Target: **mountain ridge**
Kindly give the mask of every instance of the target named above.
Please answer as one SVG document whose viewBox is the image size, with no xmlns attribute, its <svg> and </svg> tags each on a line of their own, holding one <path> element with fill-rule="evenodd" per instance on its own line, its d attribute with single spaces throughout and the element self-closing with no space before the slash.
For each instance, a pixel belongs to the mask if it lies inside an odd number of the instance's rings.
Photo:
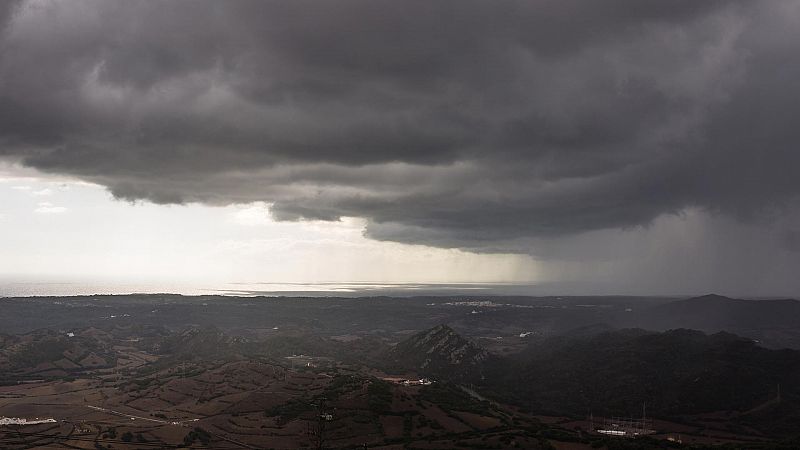
<svg viewBox="0 0 800 450">
<path fill-rule="evenodd" d="M 386 357 L 394 365 L 418 371 L 420 374 L 442 378 L 459 378 L 465 376 L 470 370 L 480 367 L 490 356 L 489 352 L 470 340 L 464 338 L 447 325 L 441 324 L 418 333 L 399 343 L 388 351 Z"/>
</svg>

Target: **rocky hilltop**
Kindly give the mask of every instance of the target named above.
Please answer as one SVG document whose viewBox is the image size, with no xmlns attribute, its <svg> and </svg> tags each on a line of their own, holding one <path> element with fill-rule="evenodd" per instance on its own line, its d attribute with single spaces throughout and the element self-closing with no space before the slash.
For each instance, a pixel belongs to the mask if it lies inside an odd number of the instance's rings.
<svg viewBox="0 0 800 450">
<path fill-rule="evenodd" d="M 442 378 L 459 378 L 465 376 L 467 372 L 474 373 L 475 369 L 481 366 L 490 356 L 488 352 L 473 342 L 461 336 L 448 326 L 442 324 L 414 335 L 408 339 L 399 343 L 389 351 L 388 357 L 391 362 L 404 368 L 418 371 L 420 374 Z"/>
</svg>

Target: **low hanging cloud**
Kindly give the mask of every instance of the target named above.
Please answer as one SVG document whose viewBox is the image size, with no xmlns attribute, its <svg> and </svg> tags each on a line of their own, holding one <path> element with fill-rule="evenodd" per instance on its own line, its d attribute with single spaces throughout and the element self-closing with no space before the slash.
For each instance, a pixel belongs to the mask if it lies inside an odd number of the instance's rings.
<svg viewBox="0 0 800 450">
<path fill-rule="evenodd" d="M 55 205 L 49 202 L 39 202 L 34 212 L 40 214 L 60 214 L 66 212 L 68 208 L 61 206 Z"/>
<path fill-rule="evenodd" d="M 100 1 L 26 1 L 2 4 L 0 14 L 0 158 L 47 172 L 69 175 L 106 186 L 116 198 L 167 203 L 199 202 L 213 204 L 266 201 L 280 220 L 366 218 L 369 238 L 484 251 L 536 251 L 522 243 L 650 224 L 659 217 L 695 208 L 742 220 L 753 220 L 792 206 L 800 193 L 800 126 L 800 3 L 780 0 L 765 2 L 675 0 L 436 2 L 422 1 Z"/>
</svg>

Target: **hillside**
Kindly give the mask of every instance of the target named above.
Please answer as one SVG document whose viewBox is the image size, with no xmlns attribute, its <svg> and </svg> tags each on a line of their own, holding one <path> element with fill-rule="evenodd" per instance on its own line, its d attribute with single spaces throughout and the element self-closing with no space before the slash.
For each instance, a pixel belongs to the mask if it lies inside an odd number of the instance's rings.
<svg viewBox="0 0 800 450">
<path fill-rule="evenodd" d="M 598 414 L 639 415 L 645 402 L 648 411 L 661 416 L 689 415 L 717 411 L 732 411 L 742 414 L 776 397 L 778 384 L 782 386 L 782 402 L 795 410 L 800 402 L 800 393 L 794 385 L 800 374 L 800 352 L 789 350 L 771 350 L 760 347 L 750 340 L 727 333 L 708 335 L 698 331 L 680 329 L 660 333 L 629 329 L 601 334 L 591 338 L 551 339 L 532 347 L 522 355 L 486 370 L 491 377 L 487 387 L 499 397 L 509 399 L 534 410 L 567 414 L 585 414 L 588 409 Z"/>
<path fill-rule="evenodd" d="M 261 448 L 293 448 L 311 445 L 307 431 L 320 424 L 320 409 L 332 415 L 325 427 L 330 447 L 351 448 L 367 442 L 372 446 L 409 444 L 413 448 L 510 448 L 515 441 L 523 448 L 545 447 L 554 441 L 606 445 L 607 437 L 585 434 L 592 424 L 584 418 L 589 410 L 597 417 L 616 415 L 639 416 L 645 402 L 649 417 L 658 417 L 662 440 L 677 432 L 701 444 L 732 436 L 746 448 L 753 442 L 797 436 L 796 424 L 800 418 L 800 393 L 793 382 L 800 377 L 800 351 L 764 349 L 750 340 L 726 332 L 709 335 L 693 330 L 674 330 L 662 333 L 636 329 L 613 331 L 602 325 L 581 327 L 558 337 L 528 339 L 523 351 L 499 357 L 443 324 L 410 336 L 391 347 L 377 336 L 328 338 L 311 334 L 271 333 L 258 340 L 233 336 L 213 327 L 191 327 L 172 331 L 159 327 L 118 327 L 77 329 L 69 332 L 42 330 L 22 335 L 1 335 L 0 370 L 8 376 L 0 412 L 9 417 L 55 417 L 64 425 L 41 430 L 64 437 L 70 433 L 69 421 L 87 421 L 79 439 L 113 444 L 114 448 L 140 448 L 113 439 L 109 420 L 139 443 L 179 443 L 183 440 L 208 440 L 215 446 L 230 438 Z M 413 372 L 436 380 L 423 386 L 402 384 L 396 375 L 406 378 Z M 14 436 L 1 443 L 32 447 L 35 436 Z M 86 359 L 92 353 L 105 361 Z"/>
<path fill-rule="evenodd" d="M 389 352 L 390 359 L 397 367 L 437 378 L 475 384 L 480 392 L 487 397 L 518 405 L 528 411 L 541 414 L 584 416 L 588 410 L 599 416 L 640 416 L 644 405 L 650 415 L 694 422 L 705 415 L 723 412 L 733 430 L 749 429 L 771 435 L 796 436 L 792 420 L 800 418 L 800 392 L 795 385 L 800 376 L 800 352 L 792 350 L 774 350 L 761 347 L 750 339 L 725 332 L 709 334 L 694 330 L 680 329 L 658 332 L 636 329 L 601 331 L 602 327 L 591 328 L 596 332 L 581 332 L 535 341 L 524 352 L 506 357 L 492 356 L 445 325 L 441 325 L 417 334 L 400 343 Z M 780 402 L 776 402 L 779 385 L 781 391 Z"/>
<path fill-rule="evenodd" d="M 237 346 L 244 341 L 239 338 L 233 338 L 225 334 L 215 327 L 190 327 L 168 336 L 164 338 L 158 339 L 154 349 L 159 353 L 168 354 L 185 357 L 219 357 L 227 355 L 235 351 Z"/>
<path fill-rule="evenodd" d="M 390 365 L 399 368 L 415 371 L 423 375 L 449 379 L 456 379 L 475 374 L 490 357 L 488 352 L 473 342 L 462 337 L 447 325 L 439 325 L 428 330 L 418 333 L 399 343 L 387 353 L 386 359 Z"/>
<path fill-rule="evenodd" d="M 791 348 L 800 349 L 800 301 L 788 299 L 778 300 L 749 300 L 735 299 L 712 294 L 663 304 L 645 310 L 627 325 L 656 330 L 665 330 L 679 328 L 688 328 L 712 333 L 720 331 L 726 331 L 757 340 L 761 345 L 772 348 Z"/>
<path fill-rule="evenodd" d="M 112 366 L 117 356 L 107 336 L 92 329 L 87 329 L 77 333 L 60 333 L 48 330 L 41 330 L 17 336 L 3 336 L 0 341 L 0 383 L 8 383 L 33 378 L 58 378 L 93 369 Z"/>
</svg>

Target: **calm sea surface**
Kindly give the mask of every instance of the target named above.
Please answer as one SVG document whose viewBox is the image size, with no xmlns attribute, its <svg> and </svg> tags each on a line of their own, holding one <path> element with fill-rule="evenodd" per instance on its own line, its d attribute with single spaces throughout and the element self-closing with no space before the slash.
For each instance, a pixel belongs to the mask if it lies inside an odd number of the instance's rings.
<svg viewBox="0 0 800 450">
<path fill-rule="evenodd" d="M 104 294 L 157 293 L 170 293 L 187 295 L 290 296 L 360 296 L 383 295 L 408 296 L 421 295 L 459 295 L 466 294 L 521 295 L 534 294 L 537 290 L 535 285 L 488 283 L 377 283 L 370 282 L 328 283 L 229 283 L 211 286 L 159 283 L 134 284 L 130 283 L 54 282 L 28 282 L 0 281 L 0 297 L 57 296 Z"/>
</svg>

